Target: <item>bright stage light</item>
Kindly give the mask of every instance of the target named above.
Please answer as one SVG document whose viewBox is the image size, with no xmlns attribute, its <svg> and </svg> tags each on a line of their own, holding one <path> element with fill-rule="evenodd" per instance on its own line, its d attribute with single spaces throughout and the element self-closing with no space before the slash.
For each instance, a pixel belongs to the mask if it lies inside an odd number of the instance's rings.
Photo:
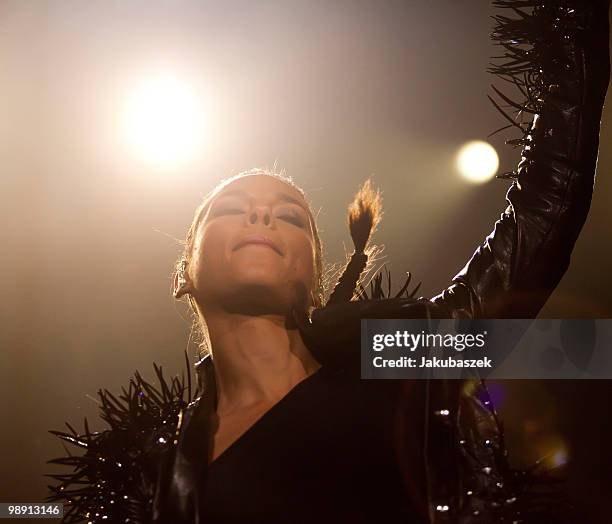
<svg viewBox="0 0 612 524">
<path fill-rule="evenodd" d="M 125 128 L 129 144 L 137 155 L 149 163 L 161 168 L 174 168 L 186 163 L 193 159 L 204 143 L 204 114 L 202 102 L 190 87 L 172 75 L 164 75 L 152 78 L 136 88 L 128 99 L 125 114 Z"/>
<path fill-rule="evenodd" d="M 496 151 L 489 143 L 482 141 L 471 141 L 462 146 L 457 154 L 456 165 L 460 175 L 468 181 L 474 183 L 483 183 L 493 178 L 499 167 L 499 159 Z"/>
</svg>

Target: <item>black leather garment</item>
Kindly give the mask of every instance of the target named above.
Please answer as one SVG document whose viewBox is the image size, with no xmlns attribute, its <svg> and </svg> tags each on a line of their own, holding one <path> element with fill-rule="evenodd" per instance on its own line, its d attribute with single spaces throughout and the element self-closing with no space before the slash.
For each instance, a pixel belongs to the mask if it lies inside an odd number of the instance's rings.
<svg viewBox="0 0 612 524">
<path fill-rule="evenodd" d="M 572 250 L 589 211 L 595 176 L 601 114 L 610 76 L 608 14 L 609 2 L 605 0 L 583 2 L 533 2 L 538 13 L 523 25 L 531 32 L 526 38 L 516 29 L 516 39 L 533 45 L 534 62 L 527 65 L 532 69 L 542 67 L 538 88 L 543 98 L 533 110 L 538 109 L 528 135 L 525 139 L 521 162 L 512 177 L 516 178 L 507 194 L 509 205 L 491 233 L 463 269 L 453 280 L 454 284 L 431 300 L 448 309 L 453 316 L 496 318 L 531 318 L 536 315 L 567 269 Z"/>
<path fill-rule="evenodd" d="M 610 0 L 574 1 L 493 1 L 497 7 L 507 8 L 508 16 L 498 16 L 493 38 L 501 44 L 507 60 L 492 71 L 518 84 L 527 100 L 515 106 L 533 117 L 533 123 L 510 118 L 511 125 L 521 130 L 522 159 L 516 171 L 505 176 L 514 180 L 507 194 L 508 206 L 490 234 L 447 288 L 432 299 L 385 295 L 379 285 L 371 295 L 314 310 L 310 316 L 296 311 L 295 318 L 305 342 L 319 361 L 329 369 L 344 369 L 358 377 L 361 318 L 534 318 L 567 270 L 574 245 L 587 216 L 593 190 L 599 139 L 599 123 L 610 74 L 608 14 Z M 207 419 L 216 405 L 214 377 L 210 358 L 197 367 L 203 394 L 187 407 L 180 387 L 158 394 L 139 381 L 145 393 L 142 410 L 140 392 L 125 396 L 127 404 L 139 417 L 106 403 L 104 409 L 115 414 L 118 421 L 109 432 L 81 437 L 74 434 L 59 436 L 88 450 L 83 459 L 72 457 L 61 460 L 80 469 L 73 475 L 57 476 L 62 484 L 53 492 L 52 501 L 70 496 L 77 504 L 72 521 L 82 514 L 97 522 L 97 515 L 122 515 L 111 522 L 124 522 L 126 514 L 131 522 L 180 523 L 203 523 L 208 437 Z M 421 483 L 430 522 L 470 524 L 499 522 L 552 523 L 555 518 L 525 490 L 524 476 L 510 469 L 497 418 L 485 397 L 466 392 L 462 381 L 423 380 L 406 400 L 423 435 L 422 449 L 412 450 L 411 462 L 420 461 L 426 476 Z M 133 457 L 129 469 L 104 469 L 99 465 L 119 456 Z M 101 511 L 97 500 L 109 500 L 113 493 L 124 494 Z M 148 449 L 151 442 L 160 444 L 156 452 Z M 135 434 L 141 435 L 142 444 L 133 441 Z M 83 488 L 84 479 L 90 479 L 91 486 Z M 72 481 L 78 488 L 67 490 Z"/>
<path fill-rule="evenodd" d="M 532 45 L 532 57 L 524 65 L 542 70 L 532 82 L 534 101 L 526 103 L 527 109 L 535 112 L 533 123 L 525 137 L 517 142 L 524 144 L 522 158 L 507 197 L 509 205 L 491 233 L 448 288 L 431 300 L 457 318 L 535 318 L 569 266 L 571 252 L 588 214 L 595 180 L 601 114 L 610 75 L 608 14 L 610 1 L 597 0 L 586 2 L 534 2 L 535 12 L 520 25 L 524 32 L 502 20 L 497 28 L 500 41 L 507 45 L 512 37 Z M 427 453 L 431 522 L 487 523 L 502 517 L 528 522 L 579 522 L 579 517 L 563 515 L 564 507 L 551 501 L 547 510 L 541 513 L 528 493 L 522 493 L 520 474 L 510 472 L 494 416 L 471 396 L 462 396 L 460 384 L 432 384 L 429 389 L 435 406 L 430 407 L 428 428 L 432 436 Z M 440 408 L 449 409 L 455 419 L 452 424 L 433 415 Z M 453 438 L 460 449 L 453 462 L 453 452 L 440 453 Z M 445 499 L 451 509 L 441 512 L 436 510 Z M 448 474 L 451 463 L 456 463 L 456 475 Z M 500 71 L 508 73 L 516 64 Z M 528 60 L 518 52 L 519 59 Z"/>
<path fill-rule="evenodd" d="M 514 80 L 529 97 L 519 108 L 534 115 L 532 125 L 520 129 L 525 135 L 515 142 L 524 146 L 518 170 L 503 177 L 515 179 L 507 194 L 508 206 L 490 234 L 447 289 L 431 299 L 391 298 L 350 302 L 313 311 L 311 322 L 301 317 L 302 330 L 317 357 L 337 365 L 351 361 L 350 348 L 358 347 L 360 318 L 534 318 L 568 269 L 571 253 L 588 214 L 594 185 L 601 114 L 610 76 L 608 0 L 597 0 L 588 2 L 521 2 L 519 7 L 534 7 L 530 15 L 525 12 L 515 20 L 500 16 L 493 36 L 508 50 L 508 62 L 494 71 L 505 79 Z M 548 517 L 533 510 L 531 517 L 524 516 L 530 504 L 528 495 L 519 500 L 515 495 L 522 489 L 503 456 L 505 452 L 494 413 L 470 395 L 464 395 L 461 381 L 438 381 L 428 384 L 426 462 L 431 523 L 453 522 L 472 523 L 523 518 L 522 522 L 546 522 Z M 515 8 L 518 3 L 498 1 L 497 6 Z M 532 46 L 527 55 L 521 45 Z M 446 417 L 435 416 L 439 412 L 450 413 Z"/>
</svg>

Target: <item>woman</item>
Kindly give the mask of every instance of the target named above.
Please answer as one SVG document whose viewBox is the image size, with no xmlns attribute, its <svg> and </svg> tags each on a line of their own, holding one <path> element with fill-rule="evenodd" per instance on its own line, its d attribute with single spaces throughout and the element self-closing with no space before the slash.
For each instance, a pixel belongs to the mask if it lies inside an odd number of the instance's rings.
<svg viewBox="0 0 612 524">
<path fill-rule="evenodd" d="M 175 297 L 188 294 L 211 349 L 199 367 L 208 367 L 208 384 L 213 410 L 198 402 L 187 411 L 180 430 L 179 463 L 174 465 L 170 485 L 158 491 L 160 520 L 177 521 L 177 506 L 184 521 L 192 521 L 194 510 L 205 522 L 238 519 L 247 522 L 298 521 L 309 522 L 322 516 L 335 520 L 370 521 L 385 514 L 396 521 L 417 522 L 415 515 L 402 496 L 400 470 L 394 465 L 392 444 L 394 383 L 379 385 L 361 382 L 341 372 L 359 361 L 346 361 L 341 369 L 320 354 L 318 360 L 304 340 L 293 315 L 309 311 L 322 303 L 321 247 L 313 214 L 301 191 L 283 176 L 257 170 L 236 176 L 220 185 L 197 211 L 175 279 Z M 367 231 L 378 219 L 379 200 L 367 183 L 359 196 L 363 209 L 369 210 Z M 195 441 L 195 463 L 182 464 L 190 437 Z M 206 474 L 192 481 L 176 482 L 177 477 L 190 476 L 207 463 Z M 208 428 L 209 443 L 206 463 L 205 434 L 197 429 L 199 423 Z M 355 220 L 364 218 L 356 208 Z M 195 488 L 184 489 L 185 483 Z"/>
<path fill-rule="evenodd" d="M 119 399 L 102 393 L 103 414 L 112 429 L 98 434 L 61 433 L 62 438 L 86 448 L 85 456 L 58 460 L 75 467 L 75 473 L 58 477 L 51 499 L 72 501 L 64 521 L 163 522 L 504 522 L 552 522 L 535 492 L 526 489 L 530 476 L 509 468 L 502 433 L 487 399 L 465 390 L 461 381 L 362 381 L 358 380 L 360 318 L 528 318 L 536 315 L 568 267 L 570 255 L 590 207 L 598 147 L 599 121 L 609 79 L 608 1 L 580 2 L 499 2 L 501 8 L 534 7 L 516 19 L 500 16 L 493 37 L 505 47 L 507 61 L 492 72 L 515 82 L 528 99 L 520 106 L 500 94 L 504 101 L 535 117 L 532 124 L 510 119 L 511 125 L 522 129 L 523 156 L 507 196 L 509 204 L 494 229 L 446 290 L 431 299 L 414 299 L 405 287 L 397 297 L 386 296 L 377 277 L 369 295 L 359 284 L 372 250 L 367 244 L 381 214 L 379 197 L 366 182 L 349 210 L 349 223 L 356 250 L 329 299 L 324 296 L 321 245 L 312 212 L 301 190 L 283 176 L 255 171 L 230 179 L 215 188 L 196 213 L 174 281 L 175 297 L 187 296 L 197 316 L 208 351 L 197 366 L 200 392 L 192 402 L 191 387 L 176 379 L 168 384 L 156 367 L 162 387 L 158 391 L 138 375 Z"/>
</svg>

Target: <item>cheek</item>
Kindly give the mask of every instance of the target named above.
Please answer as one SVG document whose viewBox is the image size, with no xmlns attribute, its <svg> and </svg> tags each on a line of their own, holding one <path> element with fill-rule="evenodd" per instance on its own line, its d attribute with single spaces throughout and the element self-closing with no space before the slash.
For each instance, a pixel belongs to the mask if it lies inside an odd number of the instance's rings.
<svg viewBox="0 0 612 524">
<path fill-rule="evenodd" d="M 199 275 L 210 272 L 215 272 L 225 264 L 227 241 L 228 232 L 222 226 L 215 224 L 202 229 L 194 246 L 193 257 L 196 273 Z"/>
<path fill-rule="evenodd" d="M 315 255 L 312 243 L 307 239 L 305 239 L 300 242 L 296 242 L 292 247 L 293 258 L 291 262 L 291 270 L 294 277 L 310 285 L 313 280 L 315 271 L 314 266 Z"/>
</svg>

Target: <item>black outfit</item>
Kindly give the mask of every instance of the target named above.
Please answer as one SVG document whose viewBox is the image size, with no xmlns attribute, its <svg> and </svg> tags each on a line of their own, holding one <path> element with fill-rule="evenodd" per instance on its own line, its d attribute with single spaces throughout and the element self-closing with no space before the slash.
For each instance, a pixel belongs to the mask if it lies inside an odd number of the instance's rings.
<svg viewBox="0 0 612 524">
<path fill-rule="evenodd" d="M 504 104 L 519 108 L 528 121 L 506 117 L 523 135 L 513 143 L 524 148 L 518 170 L 501 177 L 514 180 L 507 195 L 508 205 L 495 227 L 448 289 L 431 299 L 416 299 L 403 289 L 400 296 L 387 296 L 378 277 L 369 292 L 354 287 L 368 257 L 358 247 L 327 304 L 309 314 L 293 312 L 304 340 L 324 368 L 300 384 L 208 468 L 202 450 L 208 447 L 208 415 L 217 402 L 211 358 L 197 365 L 201 394 L 192 402 L 191 387 L 176 379 L 168 384 L 158 372 L 161 388 L 157 391 L 139 375 L 119 399 L 102 393 L 103 415 L 112 428 L 100 434 L 59 433 L 62 438 L 86 449 L 85 456 L 58 460 L 75 468 L 74 473 L 56 477 L 61 483 L 52 489 L 50 500 L 72 500 L 71 510 L 64 522 L 78 522 L 87 517 L 97 523 L 106 514 L 111 522 L 200 523 L 242 517 L 240 522 L 329 521 L 384 522 L 418 522 L 422 500 L 429 523 L 556 522 L 550 514 L 559 504 L 545 504 L 530 487 L 533 475 L 509 468 L 502 430 L 486 397 L 464 393 L 462 381 L 419 381 L 410 388 L 381 381 L 361 383 L 357 366 L 361 318 L 534 318 L 567 269 L 572 249 L 590 207 L 599 141 L 599 122 L 610 75 L 608 18 L 609 0 L 494 0 L 495 6 L 506 9 L 510 16 L 497 16 L 493 36 L 507 59 L 491 71 L 517 85 L 527 100 L 519 104 L 500 94 Z M 376 499 L 388 491 L 390 517 L 375 516 L 386 507 Z M 388 411 L 398 405 L 399 421 Z"/>
<path fill-rule="evenodd" d="M 323 367 L 298 384 L 216 459 L 208 467 L 203 521 L 209 523 L 247 522 L 254 523 L 294 522 L 299 523 L 321 522 L 388 523 L 422 523 L 427 522 L 415 512 L 396 455 L 398 393 L 399 381 L 383 381 L 379 383 L 355 380 L 345 374 Z"/>
</svg>

